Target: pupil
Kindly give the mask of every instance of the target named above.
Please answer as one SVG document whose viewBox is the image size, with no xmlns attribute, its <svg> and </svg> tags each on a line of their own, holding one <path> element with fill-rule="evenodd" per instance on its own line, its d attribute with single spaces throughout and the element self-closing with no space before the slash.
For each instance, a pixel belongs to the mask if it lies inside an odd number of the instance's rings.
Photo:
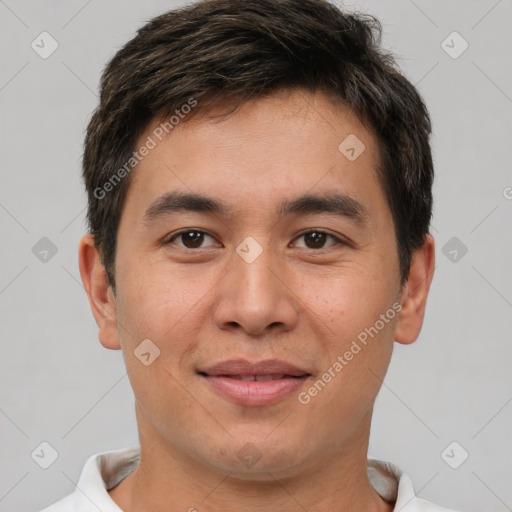
<svg viewBox="0 0 512 512">
<path fill-rule="evenodd" d="M 189 248 L 195 248 L 200 247 L 201 244 L 203 240 L 204 234 L 200 232 L 194 231 L 189 231 L 191 232 L 183 233 L 182 236 L 182 240 L 185 246 Z"/>
<path fill-rule="evenodd" d="M 311 232 L 306 235 L 306 240 L 310 239 L 313 243 L 312 245 L 306 243 L 307 246 L 311 248 L 320 248 L 324 245 L 325 241 L 325 236 L 327 236 L 323 233 L 315 232 Z"/>
</svg>

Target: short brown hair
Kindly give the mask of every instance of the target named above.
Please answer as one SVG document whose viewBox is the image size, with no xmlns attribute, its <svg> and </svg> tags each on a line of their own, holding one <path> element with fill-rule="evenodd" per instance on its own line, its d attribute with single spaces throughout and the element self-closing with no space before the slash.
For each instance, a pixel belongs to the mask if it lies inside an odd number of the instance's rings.
<svg viewBox="0 0 512 512">
<path fill-rule="evenodd" d="M 408 278 L 413 250 L 422 246 L 429 229 L 432 212 L 433 165 L 429 141 L 431 126 L 427 110 L 415 87 L 397 70 L 392 56 L 380 48 L 381 26 L 376 19 L 368 15 L 346 13 L 324 0 L 205 0 L 161 15 L 148 22 L 110 61 L 103 72 L 100 87 L 100 102 L 88 125 L 83 160 L 83 175 L 88 194 L 88 223 L 114 291 L 116 239 L 123 204 L 130 181 L 136 141 L 152 120 L 170 117 L 193 99 L 195 105 L 187 115 L 185 121 L 216 106 L 225 105 L 228 114 L 236 110 L 246 101 L 268 95 L 280 89 L 303 88 L 311 92 L 323 91 L 347 105 L 376 136 L 381 156 L 379 174 L 394 221 L 402 283 Z"/>
</svg>

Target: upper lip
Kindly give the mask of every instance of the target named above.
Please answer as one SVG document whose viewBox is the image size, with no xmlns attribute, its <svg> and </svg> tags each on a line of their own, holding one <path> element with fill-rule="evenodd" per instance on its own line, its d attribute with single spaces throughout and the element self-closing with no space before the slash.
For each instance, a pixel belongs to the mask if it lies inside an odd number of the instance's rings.
<svg viewBox="0 0 512 512">
<path fill-rule="evenodd" d="M 275 359 L 256 362 L 252 362 L 242 359 L 234 359 L 221 362 L 209 367 L 199 370 L 199 373 L 211 376 L 234 375 L 250 376 L 251 375 L 283 375 L 299 377 L 310 375 L 311 374 L 307 371 L 284 361 Z"/>
</svg>

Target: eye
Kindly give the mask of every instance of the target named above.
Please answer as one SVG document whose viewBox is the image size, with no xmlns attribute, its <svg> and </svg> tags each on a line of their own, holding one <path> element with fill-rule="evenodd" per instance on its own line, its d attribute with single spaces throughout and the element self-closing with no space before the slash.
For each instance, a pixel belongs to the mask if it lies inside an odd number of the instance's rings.
<svg viewBox="0 0 512 512">
<path fill-rule="evenodd" d="M 214 238 L 203 231 L 192 229 L 186 229 L 188 230 L 183 230 L 175 234 L 164 242 L 165 245 L 169 244 L 173 244 L 186 249 L 190 249 L 205 248 L 201 246 L 205 240 L 205 239 L 209 238 L 215 242 Z M 182 242 L 180 243 L 176 243 L 175 240 Z"/>
<path fill-rule="evenodd" d="M 323 231 L 319 230 L 310 230 L 299 235 L 296 240 L 303 238 L 305 243 L 301 248 L 312 249 L 324 249 L 330 247 L 339 243 L 343 244 L 343 241 L 333 235 Z M 329 238 L 335 242 L 326 247 L 325 244 Z"/>
</svg>

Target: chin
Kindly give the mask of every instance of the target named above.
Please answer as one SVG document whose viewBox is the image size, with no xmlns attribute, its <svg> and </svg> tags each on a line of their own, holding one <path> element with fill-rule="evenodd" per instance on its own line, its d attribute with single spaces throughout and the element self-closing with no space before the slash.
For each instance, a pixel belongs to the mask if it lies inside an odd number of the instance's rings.
<svg viewBox="0 0 512 512">
<path fill-rule="evenodd" d="M 260 436 L 258 441 L 239 441 L 229 438 L 224 446 L 216 452 L 210 453 L 207 464 L 215 470 L 226 474 L 230 473 L 230 477 L 245 481 L 252 481 L 269 482 L 278 479 L 294 477 L 307 463 L 308 457 L 303 457 L 304 442 L 298 439 L 296 443 L 291 443 L 291 439 L 278 438 L 265 440 L 265 436 Z M 242 436 L 246 439 L 251 439 L 251 436 Z M 283 446 L 287 440 L 289 446 Z M 252 439 L 258 439 L 254 435 Z"/>
</svg>

